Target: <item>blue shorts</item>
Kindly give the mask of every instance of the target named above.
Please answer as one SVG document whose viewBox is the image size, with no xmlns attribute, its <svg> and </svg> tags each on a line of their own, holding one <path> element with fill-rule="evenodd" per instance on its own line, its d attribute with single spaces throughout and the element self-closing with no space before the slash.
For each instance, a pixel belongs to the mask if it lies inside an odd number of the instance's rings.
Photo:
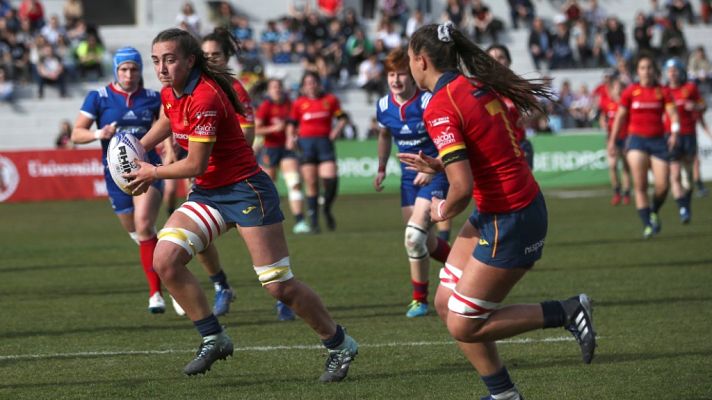
<svg viewBox="0 0 712 400">
<path fill-rule="evenodd" d="M 297 156 L 294 152 L 283 147 L 263 147 L 260 151 L 258 155 L 257 159 L 260 165 L 265 168 L 272 168 L 278 166 L 283 159 L 290 158 L 296 158 Z"/>
<path fill-rule="evenodd" d="M 667 138 L 665 137 L 660 137 L 650 138 L 638 136 L 630 133 L 626 143 L 626 151 L 637 150 L 644 152 L 651 156 L 655 157 L 664 161 L 670 161 L 670 153 L 668 149 Z"/>
<path fill-rule="evenodd" d="M 671 159 L 676 161 L 685 158 L 691 159 L 697 154 L 698 148 L 696 135 L 686 135 L 682 136 L 678 136 L 678 138 L 675 146 L 671 152 Z"/>
<path fill-rule="evenodd" d="M 522 209 L 513 212 L 500 214 L 480 213 L 475 209 L 469 218 L 469 222 L 480 231 L 481 237 L 473 252 L 473 257 L 479 261 L 494 267 L 507 268 L 531 267 L 542 256 L 548 224 L 547 220 L 548 216 L 544 197 L 540 192 L 530 204 Z"/>
<path fill-rule="evenodd" d="M 104 175 L 106 184 L 107 192 L 110 202 L 115 214 L 125 214 L 132 213 L 134 210 L 133 196 L 126 194 L 116 185 L 111 176 L 107 166 L 104 166 Z M 151 164 L 156 165 L 161 164 L 161 159 L 155 151 L 152 151 L 147 154 Z M 152 186 L 159 190 L 162 196 L 164 188 L 164 180 L 157 180 L 153 182 Z"/>
<path fill-rule="evenodd" d="M 336 159 L 335 148 L 333 143 L 328 137 L 321 137 L 317 138 L 302 138 L 298 139 L 298 145 L 301 152 L 300 162 L 304 164 L 317 164 L 328 161 L 335 161 Z"/>
<path fill-rule="evenodd" d="M 431 201 L 432 197 L 443 199 L 446 197 L 449 188 L 449 184 L 444 173 L 440 173 L 436 174 L 428 185 L 422 186 L 418 186 L 413 183 L 413 180 L 417 174 L 411 174 L 409 170 L 408 172 L 402 172 L 401 185 L 401 207 L 413 206 L 418 197 Z"/>
<path fill-rule="evenodd" d="M 525 153 L 525 157 L 528 165 L 533 171 L 534 151 L 532 144 L 528 139 L 523 139 L 519 144 L 521 150 Z"/>
<path fill-rule="evenodd" d="M 279 196 L 276 188 L 267 174 L 261 171 L 256 174 L 242 181 L 229 185 L 212 189 L 204 189 L 194 186 L 188 197 L 188 201 L 193 201 L 210 206 L 218 210 L 227 224 L 236 224 L 241 227 L 263 226 L 278 223 L 284 220 L 279 203 Z"/>
</svg>

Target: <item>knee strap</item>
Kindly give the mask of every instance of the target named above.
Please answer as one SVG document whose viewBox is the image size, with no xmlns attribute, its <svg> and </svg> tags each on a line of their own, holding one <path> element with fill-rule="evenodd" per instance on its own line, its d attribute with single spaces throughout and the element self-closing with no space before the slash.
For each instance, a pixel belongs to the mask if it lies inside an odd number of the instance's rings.
<svg viewBox="0 0 712 400">
<path fill-rule="evenodd" d="M 202 252 L 205 248 L 205 246 L 196 234 L 186 229 L 180 228 L 163 228 L 158 234 L 158 241 L 168 241 L 178 245 L 184 249 L 190 256 L 194 256 L 198 253 Z"/>
<path fill-rule="evenodd" d="M 283 282 L 293 278 L 294 277 L 290 267 L 290 263 L 289 256 L 288 256 L 272 264 L 264 266 L 253 266 L 254 269 L 262 286 L 272 283 L 279 282 Z"/>
<path fill-rule="evenodd" d="M 409 222 L 405 230 L 405 246 L 408 257 L 412 260 L 421 260 L 429 255 L 427 244 L 428 234 L 427 230 L 414 223 Z"/>
<path fill-rule="evenodd" d="M 444 267 L 440 269 L 439 277 L 440 279 L 440 285 L 454 291 L 457 284 L 459 280 L 462 275 L 462 271 L 451 264 L 446 263 Z"/>
<path fill-rule="evenodd" d="M 462 295 L 456 290 L 454 290 L 448 301 L 448 306 L 449 310 L 461 317 L 475 319 L 488 319 L 491 313 L 497 309 L 500 304 Z"/>
</svg>

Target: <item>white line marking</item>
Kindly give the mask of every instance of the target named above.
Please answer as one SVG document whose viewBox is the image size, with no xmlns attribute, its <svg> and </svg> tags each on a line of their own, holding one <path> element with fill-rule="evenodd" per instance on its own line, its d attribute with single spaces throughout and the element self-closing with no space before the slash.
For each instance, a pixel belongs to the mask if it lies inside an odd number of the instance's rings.
<svg viewBox="0 0 712 400">
<path fill-rule="evenodd" d="M 195 349 L 167 349 L 165 350 L 147 350 L 143 351 L 139 350 L 105 351 L 85 352 L 61 353 L 30 354 L 10 355 L 0 356 L 0 361 L 9 360 L 26 360 L 60 358 L 103 357 L 121 356 L 128 355 L 154 355 L 180 353 L 194 353 Z M 422 341 L 420 342 L 407 342 L 401 343 L 397 342 L 368 344 L 368 343 L 359 344 L 361 348 L 411 347 L 454 345 L 454 341 Z M 265 346 L 237 347 L 234 351 L 249 352 L 265 352 L 283 350 L 314 350 L 323 349 L 323 345 L 303 345 L 281 346 Z M 573 341 L 573 337 L 551 337 L 540 339 L 525 338 L 509 339 L 496 342 L 499 344 L 521 344 L 562 342 Z"/>
</svg>

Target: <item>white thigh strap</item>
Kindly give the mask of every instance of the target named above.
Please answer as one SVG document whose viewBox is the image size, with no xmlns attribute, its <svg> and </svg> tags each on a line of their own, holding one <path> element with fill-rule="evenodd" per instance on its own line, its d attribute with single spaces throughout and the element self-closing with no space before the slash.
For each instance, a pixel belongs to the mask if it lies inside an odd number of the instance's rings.
<svg viewBox="0 0 712 400">
<path fill-rule="evenodd" d="M 454 290 L 459 280 L 462 275 L 462 270 L 459 269 L 451 264 L 447 263 L 440 270 L 439 276 L 440 280 L 440 285 L 441 285 L 451 290 Z"/>
<path fill-rule="evenodd" d="M 182 247 L 189 255 L 194 256 L 205 248 L 200 238 L 194 233 L 188 230 L 180 228 L 163 228 L 158 234 L 158 241 L 169 241 Z"/>
<path fill-rule="evenodd" d="M 456 290 L 454 290 L 448 301 L 448 309 L 462 317 L 469 318 L 487 319 L 493 311 L 494 311 L 499 307 L 499 303 L 496 303 L 465 296 L 460 293 Z"/>
<path fill-rule="evenodd" d="M 283 282 L 293 278 L 293 274 L 291 270 L 289 256 L 288 256 L 272 264 L 264 266 L 254 266 L 254 269 L 262 286 L 276 282 Z"/>
<path fill-rule="evenodd" d="M 216 239 L 221 234 L 227 230 L 224 220 L 218 210 L 207 205 L 191 201 L 189 201 L 182 204 L 176 211 L 180 212 L 187 216 L 197 224 L 206 238 L 207 238 L 209 243 Z"/>
</svg>

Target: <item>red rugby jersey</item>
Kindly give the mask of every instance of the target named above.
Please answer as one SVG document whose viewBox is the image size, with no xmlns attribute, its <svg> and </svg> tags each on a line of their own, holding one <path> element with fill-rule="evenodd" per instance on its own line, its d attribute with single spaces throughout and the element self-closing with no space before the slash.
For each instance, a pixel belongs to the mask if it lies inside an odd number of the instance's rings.
<svg viewBox="0 0 712 400">
<path fill-rule="evenodd" d="M 440 82 L 450 81 L 438 87 L 424 112 L 424 119 L 428 132 L 442 157 L 454 151 L 465 149 L 467 153 L 474 180 L 473 197 L 480 212 L 493 213 L 505 213 L 520 209 L 531 203 L 540 190 L 519 147 L 514 131 L 513 122 L 509 119 L 507 109 L 499 97 L 476 82 L 461 75 L 449 76 L 445 74 Z"/>
<path fill-rule="evenodd" d="M 291 101 L 286 97 L 282 103 L 276 103 L 268 99 L 261 103 L 255 114 L 256 119 L 261 120 L 264 125 L 268 126 L 274 124 L 276 119 L 285 121 L 289 118 L 292 105 Z M 264 147 L 271 148 L 280 148 L 285 147 L 286 139 L 286 130 L 272 133 L 264 136 Z"/>
<path fill-rule="evenodd" d="M 232 85 L 237 95 L 238 100 L 243 106 L 245 111 L 245 115 L 237 114 L 239 123 L 242 129 L 254 127 L 254 109 L 252 105 L 251 99 L 248 93 L 242 84 L 238 79 L 233 79 Z"/>
<path fill-rule="evenodd" d="M 601 101 L 599 106 L 601 111 L 604 115 L 606 119 L 606 129 L 607 137 L 609 137 L 612 131 L 615 118 L 620 104 L 609 97 L 607 97 Z M 628 125 L 624 123 L 621 125 L 617 140 L 623 140 L 627 138 L 628 134 Z"/>
<path fill-rule="evenodd" d="M 343 115 L 339 100 L 333 95 L 328 93 L 318 98 L 310 98 L 305 96 L 301 96 L 296 99 L 292 105 L 290 116 L 291 120 L 298 124 L 299 138 L 329 137 L 332 126 L 332 122 L 333 118 Z"/>
<path fill-rule="evenodd" d="M 699 114 L 695 111 L 689 111 L 685 109 L 686 102 L 693 102 L 696 106 L 705 102 L 701 97 L 697 86 L 692 82 L 688 82 L 683 85 L 676 88 L 666 87 L 674 101 L 679 119 L 680 127 L 680 135 L 696 135 L 696 124 Z M 665 132 L 671 132 L 671 121 L 666 112 L 664 120 L 665 126 Z"/>
<path fill-rule="evenodd" d="M 620 106 L 625 107 L 628 111 L 628 134 L 633 135 L 650 138 L 664 136 L 665 130 L 663 123 L 663 116 L 666 104 L 674 103 L 672 98 L 665 88 L 659 85 L 648 87 L 641 86 L 639 83 L 634 83 L 625 89 L 621 95 Z"/>
<path fill-rule="evenodd" d="M 209 143 L 214 142 L 206 171 L 195 178 L 195 184 L 202 188 L 210 189 L 236 183 L 260 172 L 251 148 L 247 143 L 237 120 L 236 114 L 226 95 L 215 81 L 195 70 L 191 75 L 183 95 L 177 98 L 171 87 L 164 87 L 161 92 L 161 98 L 165 114 L 169 119 L 175 140 L 183 149 L 188 150 L 188 141 Z"/>
</svg>

